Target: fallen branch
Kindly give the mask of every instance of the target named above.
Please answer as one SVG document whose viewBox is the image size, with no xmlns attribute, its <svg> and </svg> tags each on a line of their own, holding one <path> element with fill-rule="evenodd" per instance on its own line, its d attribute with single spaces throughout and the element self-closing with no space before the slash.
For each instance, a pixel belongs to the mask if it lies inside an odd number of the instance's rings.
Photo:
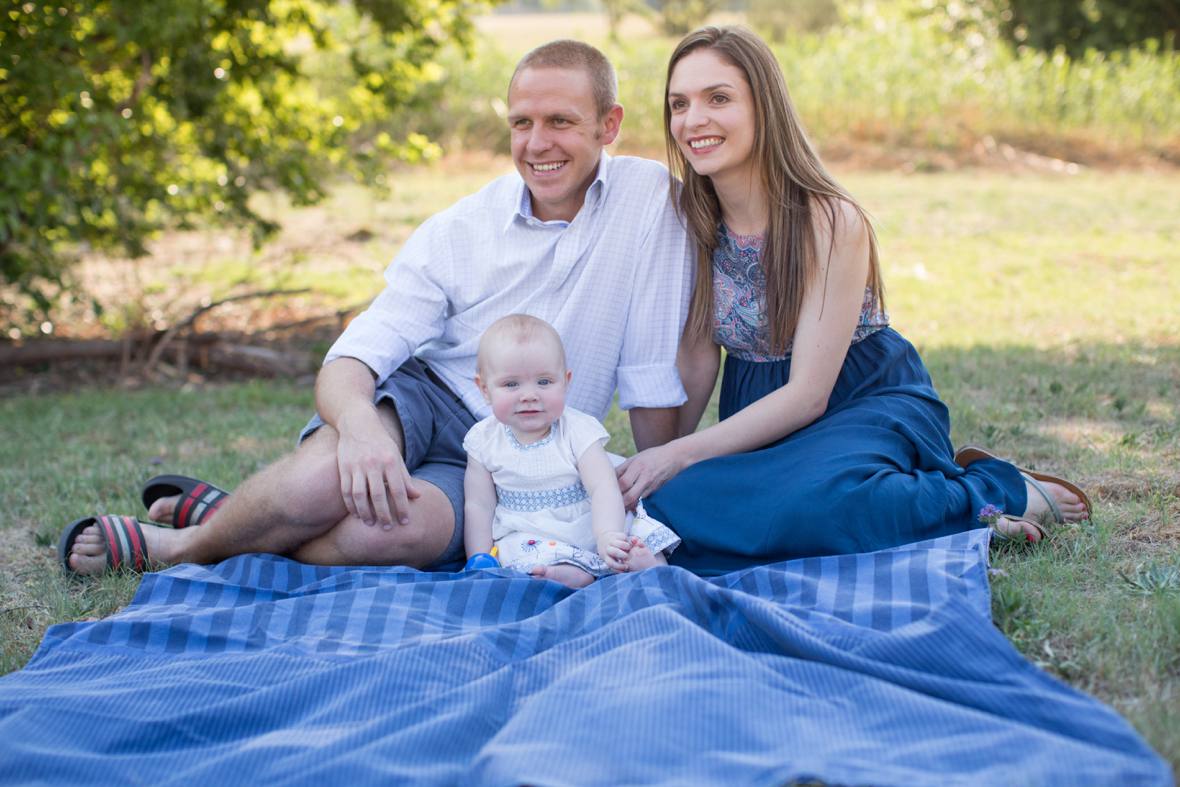
<svg viewBox="0 0 1180 787">
<path fill-rule="evenodd" d="M 293 376 L 313 371 L 315 360 L 305 353 L 279 351 L 265 346 L 243 343 L 240 336 L 230 336 L 214 333 L 196 333 L 184 337 L 177 345 L 182 351 L 178 364 L 179 376 L 184 377 L 189 362 L 202 368 L 212 365 L 257 374 L 280 376 Z M 54 340 L 33 342 L 18 346 L 0 346 L 0 368 L 79 360 L 99 360 L 120 361 L 124 372 L 134 342 L 119 340 Z M 141 345 L 150 345 L 154 335 L 138 339 Z"/>
<path fill-rule="evenodd" d="M 19 345 L 0 346 L 0 366 L 16 366 L 68 360 L 97 359 L 121 356 L 125 342 L 121 340 L 53 340 L 31 342 Z"/>
<path fill-rule="evenodd" d="M 253 336 L 267 336 L 334 320 L 339 322 L 349 315 L 358 312 L 367 307 L 371 300 L 366 302 L 339 309 L 333 313 L 314 316 L 291 322 L 273 325 L 262 329 L 251 335 Z"/>
<path fill-rule="evenodd" d="M 259 346 L 225 343 L 218 343 L 209 347 L 208 356 L 210 361 L 224 367 L 252 373 L 276 376 L 292 376 L 309 372 L 313 369 L 313 363 L 305 353 L 286 353 Z"/>
<path fill-rule="evenodd" d="M 250 299 L 302 294 L 309 292 L 308 288 L 283 290 L 279 289 L 247 293 L 231 296 L 202 305 L 183 320 L 169 327 L 163 334 L 155 345 L 144 363 L 144 369 L 154 368 L 163 352 L 179 332 L 192 326 L 200 316 L 214 309 L 226 304 Z"/>
</svg>

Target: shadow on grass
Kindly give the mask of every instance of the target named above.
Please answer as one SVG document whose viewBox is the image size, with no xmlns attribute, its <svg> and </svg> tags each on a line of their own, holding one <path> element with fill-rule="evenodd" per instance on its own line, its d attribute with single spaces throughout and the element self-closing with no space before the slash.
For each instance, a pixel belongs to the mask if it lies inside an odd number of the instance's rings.
<svg viewBox="0 0 1180 787">
<path fill-rule="evenodd" d="M 967 348 L 935 348 L 922 352 L 942 398 L 950 405 L 954 444 L 981 443 L 1027 464 L 1053 466 L 1061 462 L 1090 480 L 1106 486 L 1114 497 L 1143 490 L 1136 484 L 1120 486 L 1116 478 L 1171 480 L 1173 494 L 1180 479 L 1177 466 L 1180 443 L 1180 341 L 1173 344 L 1110 343 L 1046 350 L 1023 346 L 979 346 Z"/>
</svg>

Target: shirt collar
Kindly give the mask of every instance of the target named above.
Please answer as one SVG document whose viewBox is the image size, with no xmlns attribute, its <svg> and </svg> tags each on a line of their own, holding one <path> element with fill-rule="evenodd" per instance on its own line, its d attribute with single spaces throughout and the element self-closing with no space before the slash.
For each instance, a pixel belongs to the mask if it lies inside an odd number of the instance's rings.
<svg viewBox="0 0 1180 787">
<path fill-rule="evenodd" d="M 517 192 L 516 207 L 505 226 L 505 231 L 519 219 L 527 224 L 536 225 L 555 224 L 553 225 L 568 226 L 569 222 L 560 221 L 544 222 L 535 217 L 532 210 L 531 197 L 524 180 L 520 178 Z M 589 186 L 580 212 L 588 207 L 596 207 L 602 196 L 606 186 L 606 181 L 610 167 L 611 157 L 603 150 L 600 156 L 600 161 L 593 181 Z"/>
</svg>

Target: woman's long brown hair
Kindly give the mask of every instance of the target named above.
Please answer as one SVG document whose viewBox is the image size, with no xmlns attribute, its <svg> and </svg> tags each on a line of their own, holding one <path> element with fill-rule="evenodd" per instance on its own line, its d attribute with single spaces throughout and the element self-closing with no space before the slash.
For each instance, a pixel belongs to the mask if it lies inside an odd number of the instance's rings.
<svg viewBox="0 0 1180 787">
<path fill-rule="evenodd" d="M 707 47 L 743 72 L 753 95 L 755 125 L 752 155 L 768 201 L 769 219 L 760 257 L 767 282 L 765 295 L 772 353 L 783 355 L 795 332 L 806 286 L 815 279 L 819 264 L 815 238 L 817 223 L 813 211 L 822 210 L 833 239 L 836 235 L 839 202 L 849 203 L 861 216 L 869 236 L 869 287 L 881 309 L 884 305 L 875 234 L 865 211 L 827 172 L 807 136 L 790 99 L 782 70 L 770 49 L 757 35 L 742 27 L 704 27 L 689 34 L 677 46 L 669 62 L 665 86 L 664 125 L 667 154 L 675 190 L 677 177 L 683 183 L 678 204 L 698 248 L 695 286 L 685 333 L 693 338 L 711 335 L 713 314 L 712 255 L 716 248 L 721 209 L 710 179 L 695 173 L 670 132 L 671 110 L 668 101 L 668 85 L 677 63 L 690 53 Z"/>
</svg>

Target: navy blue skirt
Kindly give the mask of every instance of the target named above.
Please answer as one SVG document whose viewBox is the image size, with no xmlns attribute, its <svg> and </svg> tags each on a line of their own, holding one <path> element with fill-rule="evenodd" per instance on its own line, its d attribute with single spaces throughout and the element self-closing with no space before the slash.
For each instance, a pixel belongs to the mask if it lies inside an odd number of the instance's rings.
<svg viewBox="0 0 1180 787">
<path fill-rule="evenodd" d="M 669 562 L 708 576 L 760 564 L 808 556 L 865 552 L 977 528 L 979 510 L 989 503 L 1005 511 L 1023 512 L 1027 502 L 1024 482 L 1014 466 L 998 460 L 979 461 L 964 469 L 954 464 L 948 410 L 935 391 L 929 375 L 915 348 L 893 329 L 884 329 L 851 346 L 824 413 L 818 420 L 783 439 L 755 451 L 719 457 L 692 465 L 643 501 L 647 512 L 676 531 L 683 541 Z M 751 362 L 728 355 L 724 367 L 718 416 L 725 418 L 787 383 L 791 361 Z"/>
</svg>

